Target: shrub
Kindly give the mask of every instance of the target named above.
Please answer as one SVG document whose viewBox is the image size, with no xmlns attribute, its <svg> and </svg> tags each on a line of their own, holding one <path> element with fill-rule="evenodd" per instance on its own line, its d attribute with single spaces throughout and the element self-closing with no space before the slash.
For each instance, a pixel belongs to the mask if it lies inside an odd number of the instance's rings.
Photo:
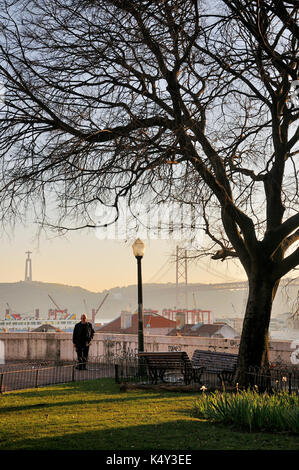
<svg viewBox="0 0 299 470">
<path fill-rule="evenodd" d="M 296 394 L 276 393 L 270 395 L 266 393 L 260 394 L 256 391 L 249 390 L 247 391 L 239 391 L 235 393 L 221 392 L 207 393 L 204 391 L 196 401 L 193 408 L 192 414 L 196 417 L 226 424 L 231 424 L 236 425 L 249 431 L 257 431 L 257 430 L 299 433 L 299 398 Z"/>
</svg>

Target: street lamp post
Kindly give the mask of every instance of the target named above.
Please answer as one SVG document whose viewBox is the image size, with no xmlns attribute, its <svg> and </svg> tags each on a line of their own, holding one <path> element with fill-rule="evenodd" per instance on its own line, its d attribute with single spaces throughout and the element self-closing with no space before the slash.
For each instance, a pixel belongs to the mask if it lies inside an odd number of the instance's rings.
<svg viewBox="0 0 299 470">
<path fill-rule="evenodd" d="M 144 343 L 143 322 L 143 305 L 142 284 L 142 280 L 141 261 L 144 254 L 145 244 L 138 238 L 132 246 L 134 255 L 136 257 L 137 261 L 138 285 L 138 353 L 144 352 Z"/>
</svg>

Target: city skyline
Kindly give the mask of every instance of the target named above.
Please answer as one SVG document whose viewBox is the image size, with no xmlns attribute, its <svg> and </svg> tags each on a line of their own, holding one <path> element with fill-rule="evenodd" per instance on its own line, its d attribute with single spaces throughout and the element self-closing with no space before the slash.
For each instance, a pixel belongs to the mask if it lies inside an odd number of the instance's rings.
<svg viewBox="0 0 299 470">
<path fill-rule="evenodd" d="M 37 281 L 79 286 L 94 292 L 98 292 L 115 287 L 136 284 L 136 261 L 133 256 L 132 245 L 134 239 L 126 240 L 100 240 L 91 232 L 82 231 L 70 232 L 63 236 L 51 235 L 43 233 L 38 237 L 33 229 L 27 226 L 18 228 L 12 233 L 2 234 L 1 245 L 2 270 L 0 272 L 0 283 L 24 281 L 27 252 L 31 251 L 32 269 L 32 280 Z M 159 283 L 176 282 L 175 255 L 176 246 L 180 244 L 178 240 L 159 240 L 143 239 L 146 245 L 143 263 L 143 283 Z M 212 283 L 245 280 L 245 275 L 237 265 L 235 261 L 227 262 L 212 261 L 209 257 L 188 264 L 188 283 Z"/>
</svg>

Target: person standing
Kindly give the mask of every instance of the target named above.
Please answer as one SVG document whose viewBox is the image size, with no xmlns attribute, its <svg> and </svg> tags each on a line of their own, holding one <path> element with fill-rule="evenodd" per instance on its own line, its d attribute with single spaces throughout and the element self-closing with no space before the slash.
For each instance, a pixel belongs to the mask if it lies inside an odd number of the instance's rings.
<svg viewBox="0 0 299 470">
<path fill-rule="evenodd" d="M 86 367 L 88 359 L 89 348 L 90 344 L 95 332 L 93 328 L 91 323 L 87 321 L 87 316 L 84 314 L 82 314 L 80 322 L 75 325 L 73 332 L 73 343 L 77 353 L 78 363 L 77 368 L 81 370 L 86 370 Z"/>
</svg>

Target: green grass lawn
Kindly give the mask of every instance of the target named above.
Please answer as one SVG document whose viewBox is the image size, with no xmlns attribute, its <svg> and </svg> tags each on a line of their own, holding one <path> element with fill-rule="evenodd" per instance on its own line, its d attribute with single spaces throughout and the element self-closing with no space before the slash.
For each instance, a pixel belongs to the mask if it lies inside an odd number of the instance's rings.
<svg viewBox="0 0 299 470">
<path fill-rule="evenodd" d="M 247 433 L 225 426 L 198 419 L 191 416 L 191 412 L 198 393 L 133 390 L 121 392 L 119 387 L 111 378 L 84 382 L 78 382 L 7 393 L 0 396 L 0 450 L 139 450 L 295 450 L 299 449 L 298 436 L 282 433 Z"/>
</svg>

